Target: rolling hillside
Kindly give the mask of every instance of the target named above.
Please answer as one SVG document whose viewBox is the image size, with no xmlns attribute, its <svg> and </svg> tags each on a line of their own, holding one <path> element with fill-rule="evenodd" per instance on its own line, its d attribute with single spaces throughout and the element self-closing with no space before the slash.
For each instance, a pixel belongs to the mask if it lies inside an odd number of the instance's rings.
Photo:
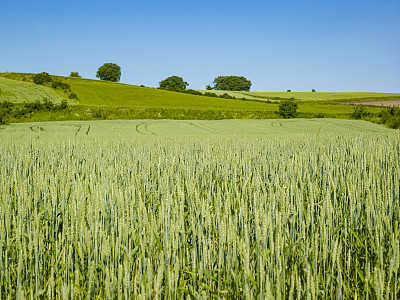
<svg viewBox="0 0 400 300">
<path fill-rule="evenodd" d="M 78 104 L 73 112 L 56 117 L 48 114 L 44 115 L 34 114 L 28 119 L 21 121 L 28 121 L 78 119 L 121 119 L 140 118 L 205 119 L 246 118 L 275 118 L 280 117 L 274 113 L 278 111 L 277 100 L 270 103 L 263 103 L 270 99 L 294 98 L 300 100 L 314 100 L 312 101 L 304 101 L 299 107 L 299 117 L 314 117 L 349 118 L 354 108 L 348 105 L 327 105 L 327 101 L 340 99 L 345 102 L 351 99 L 361 99 L 365 101 L 373 99 L 400 97 L 400 94 L 362 93 L 287 93 L 227 92 L 236 97 L 246 96 L 246 100 L 219 98 L 194 95 L 146 87 L 88 79 L 54 76 L 52 77 L 70 85 L 71 91 L 77 95 L 77 100 L 68 100 L 66 94 L 60 91 L 44 86 L 32 84 L 32 74 L 24 73 L 0 73 L 0 102 L 5 100 L 17 103 L 41 100 L 48 98 L 57 104 L 66 98 L 70 104 Z M 370 107 L 366 109 L 372 113 L 378 113 L 380 108 Z M 225 91 L 210 91 L 219 94 L 225 93 Z M 107 110 L 106 112 L 97 110 Z M 140 111 L 145 111 L 144 115 Z"/>
<path fill-rule="evenodd" d="M 33 102 L 37 100 L 41 101 L 45 98 L 49 99 L 55 103 L 59 103 L 63 100 L 65 96 L 58 92 L 53 89 L 43 86 L 28 82 L 19 81 L 0 77 L 0 101 L 8 101 L 17 103 L 28 102 Z"/>
</svg>

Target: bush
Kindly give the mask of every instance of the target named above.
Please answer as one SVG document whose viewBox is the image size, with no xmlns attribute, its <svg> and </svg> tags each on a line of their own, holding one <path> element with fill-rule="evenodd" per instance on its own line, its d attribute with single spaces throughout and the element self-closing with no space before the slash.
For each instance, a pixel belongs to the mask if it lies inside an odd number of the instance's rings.
<svg viewBox="0 0 400 300">
<path fill-rule="evenodd" d="M 76 99 L 74 100 L 78 99 L 78 97 L 75 93 L 71 93 L 69 96 L 69 99 Z"/>
<path fill-rule="evenodd" d="M 42 84 L 44 84 L 52 81 L 51 77 L 48 73 L 44 72 L 37 74 L 33 76 L 33 82 L 36 84 L 44 85 Z"/>
<path fill-rule="evenodd" d="M 278 114 L 284 117 L 285 118 L 295 118 L 297 115 L 298 103 L 290 99 L 286 99 L 288 100 L 284 100 L 280 101 Z"/>
<path fill-rule="evenodd" d="M 204 95 L 199 91 L 191 89 L 187 89 L 189 90 L 183 90 L 182 92 L 195 95 Z"/>
<path fill-rule="evenodd" d="M 70 72 L 72 73 L 68 76 L 70 77 L 81 78 L 81 76 L 77 73 L 79 72 Z"/>
<path fill-rule="evenodd" d="M 43 101 L 42 107 L 41 108 L 42 110 L 46 110 L 50 111 L 54 109 L 55 107 L 54 103 L 48 98 L 44 98 Z"/>
<path fill-rule="evenodd" d="M 392 106 L 390 107 L 382 107 L 382 109 L 379 115 L 381 122 L 391 128 L 395 129 L 399 129 L 400 127 L 400 107 Z"/>
<path fill-rule="evenodd" d="M 287 92 L 291 92 L 290 88 L 289 90 L 288 88 Z"/>
<path fill-rule="evenodd" d="M 4 125 L 8 124 L 8 114 L 6 110 L 7 109 L 5 109 L 1 107 L 0 108 L 0 125 Z"/>
<path fill-rule="evenodd" d="M 59 106 L 59 109 L 62 110 L 67 109 L 68 107 L 68 102 L 66 100 L 62 100 L 62 101 Z"/>
<path fill-rule="evenodd" d="M 210 92 L 206 92 L 205 91 L 204 96 L 213 97 L 218 97 L 218 95 L 214 93 Z"/>
<path fill-rule="evenodd" d="M 70 85 L 66 83 L 64 83 L 60 80 L 55 79 L 55 80 L 52 81 L 52 83 L 51 87 L 55 89 L 68 90 L 70 90 Z"/>
<path fill-rule="evenodd" d="M 362 119 L 367 117 L 370 116 L 370 113 L 367 111 L 365 106 L 363 105 L 357 105 L 359 106 L 355 106 L 354 109 L 353 113 L 351 114 L 351 118 L 356 119 Z"/>
<path fill-rule="evenodd" d="M 314 89 L 312 89 L 312 92 L 316 92 L 316 90 Z"/>
<path fill-rule="evenodd" d="M 219 95 L 219 98 L 233 99 L 237 99 L 235 98 L 237 97 L 229 95 L 228 93 L 223 93 L 225 94 Z"/>
</svg>

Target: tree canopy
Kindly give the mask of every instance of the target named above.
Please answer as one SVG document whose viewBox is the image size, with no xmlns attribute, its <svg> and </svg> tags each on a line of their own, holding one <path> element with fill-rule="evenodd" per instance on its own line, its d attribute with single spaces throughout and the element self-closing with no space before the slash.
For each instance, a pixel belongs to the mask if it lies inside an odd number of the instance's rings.
<svg viewBox="0 0 400 300">
<path fill-rule="evenodd" d="M 251 81 L 242 76 L 220 76 L 216 78 L 215 78 L 213 82 L 214 86 L 213 89 L 217 90 L 236 91 L 250 91 L 251 83 Z"/>
<path fill-rule="evenodd" d="M 120 81 L 121 73 L 121 67 L 114 63 L 106 63 L 99 67 L 99 68 L 97 72 L 96 77 L 106 81 L 118 82 Z"/>
<path fill-rule="evenodd" d="M 187 89 L 186 88 L 189 84 L 182 79 L 184 78 L 177 76 L 171 76 L 163 80 L 159 83 L 159 87 L 162 89 L 166 89 L 176 91 L 183 90 Z"/>
</svg>

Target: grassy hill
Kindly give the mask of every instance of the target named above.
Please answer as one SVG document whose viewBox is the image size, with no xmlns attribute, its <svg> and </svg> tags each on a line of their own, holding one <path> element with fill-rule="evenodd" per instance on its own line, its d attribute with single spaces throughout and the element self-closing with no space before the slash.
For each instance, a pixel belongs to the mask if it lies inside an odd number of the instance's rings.
<svg viewBox="0 0 400 300">
<path fill-rule="evenodd" d="M 59 93 L 55 90 L 41 85 L 37 85 L 33 83 L 29 82 L 19 81 L 0 77 L 0 101 L 8 101 L 16 103 L 28 102 L 41 101 L 45 98 L 49 99 L 55 103 L 60 103 L 65 97 Z"/>
<path fill-rule="evenodd" d="M 219 95 L 225 93 L 240 98 L 244 97 L 248 99 L 259 100 L 265 100 L 278 101 L 282 99 L 288 99 L 292 98 L 299 101 L 311 101 L 324 103 L 329 102 L 349 102 L 387 100 L 400 99 L 400 93 L 386 93 L 364 92 L 254 92 L 224 91 L 210 91 Z M 204 90 L 197 90 L 203 92 L 211 92 Z"/>
<path fill-rule="evenodd" d="M 348 105 L 327 105 L 327 102 L 340 100 L 343 102 L 358 99 L 365 101 L 369 99 L 393 98 L 400 97 L 400 94 L 364 93 L 269 93 L 247 92 L 227 92 L 237 98 L 245 96 L 245 100 L 210 97 L 189 94 L 119 83 L 115 83 L 88 79 L 53 76 L 53 78 L 69 85 L 72 93 L 78 95 L 76 100 L 69 100 L 69 103 L 77 104 L 67 112 L 55 112 L 35 113 L 19 119 L 12 119 L 11 122 L 17 122 L 69 120 L 124 119 L 230 119 L 243 118 L 247 119 L 262 118 L 280 118 L 277 114 L 278 108 L 279 99 L 294 98 L 300 101 L 299 110 L 299 117 L 306 118 L 318 117 L 335 118 L 349 118 L 353 111 L 353 107 Z M 48 98 L 56 104 L 67 98 L 67 94 L 47 86 L 36 85 L 31 82 L 34 74 L 24 73 L 0 73 L 0 101 L 6 100 L 16 103 L 31 102 Z M 381 110 L 375 107 L 368 107 L 367 111 L 375 115 Z M 210 91 L 217 94 L 222 94 L 226 91 Z"/>
</svg>

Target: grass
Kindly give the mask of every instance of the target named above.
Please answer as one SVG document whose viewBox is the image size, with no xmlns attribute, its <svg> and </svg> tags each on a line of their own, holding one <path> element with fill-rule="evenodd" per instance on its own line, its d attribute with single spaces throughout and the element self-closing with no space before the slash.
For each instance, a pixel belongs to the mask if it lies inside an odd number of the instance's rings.
<svg viewBox="0 0 400 300">
<path fill-rule="evenodd" d="M 361 92 L 289 92 L 252 92 L 248 93 L 244 92 L 243 94 L 250 95 L 254 97 L 269 99 L 278 98 L 293 98 L 297 100 L 304 101 L 336 102 L 357 101 L 361 100 L 364 101 L 373 100 L 375 101 L 380 99 L 384 100 L 387 99 L 400 98 L 400 93 L 383 93 Z"/>
<path fill-rule="evenodd" d="M 295 299 L 396 299 L 399 294 L 400 221 L 400 162 L 399 158 L 400 138 L 398 131 L 362 121 L 336 120 L 320 120 L 127 121 L 72 122 L 13 124 L 0 130 L 0 179 L 0 298 L 21 299 L 30 298 L 67 299 L 162 298 Z"/>
<path fill-rule="evenodd" d="M 28 82 L 19 81 L 0 77 L 0 101 L 8 101 L 16 103 L 31 102 L 38 101 L 42 101 L 45 97 L 55 103 L 60 103 L 64 98 L 61 94 L 50 88 L 44 86 L 38 85 Z"/>
<path fill-rule="evenodd" d="M 10 122 L 52 121 L 65 120 L 127 119 L 238 119 L 279 118 L 277 103 L 262 103 L 267 98 L 278 98 L 282 99 L 286 96 L 299 97 L 302 101 L 299 107 L 299 117 L 304 118 L 324 117 L 349 119 L 353 111 L 353 107 L 346 105 L 326 105 L 327 99 L 357 97 L 387 96 L 387 94 L 365 93 L 247 93 L 248 97 L 247 101 L 200 96 L 145 87 L 86 79 L 54 76 L 59 80 L 69 84 L 72 90 L 77 96 L 76 105 L 67 112 L 36 113 L 20 119 L 11 119 Z M 32 74 L 24 73 L 0 73 L 0 80 L 1 87 L 0 100 L 8 100 L 14 102 L 30 102 L 41 97 L 49 97 L 57 102 L 67 95 L 50 88 L 32 84 Z M 379 108 L 370 107 L 366 109 L 373 117 L 379 113 Z M 242 92 L 227 92 L 238 98 Z M 315 97 L 314 101 L 303 101 L 310 97 Z M 223 91 L 210 91 L 219 94 L 226 93 Z"/>
<path fill-rule="evenodd" d="M 283 138 L 305 136 L 334 135 L 359 134 L 367 132 L 383 135 L 395 132 L 383 126 L 364 121 L 329 119 L 295 119 L 287 120 L 283 119 L 265 120 L 218 120 L 214 121 L 192 120 L 121 120 L 99 121 L 62 121 L 45 123 L 40 122 L 12 124 L 4 127 L 0 131 L 1 140 L 26 138 L 35 140 L 39 138 L 45 140 L 78 138 L 91 139 L 113 138 L 117 136 L 121 138 L 168 136 L 174 137 L 185 136 L 201 137 L 214 136 L 254 136 L 279 137 Z"/>
</svg>

